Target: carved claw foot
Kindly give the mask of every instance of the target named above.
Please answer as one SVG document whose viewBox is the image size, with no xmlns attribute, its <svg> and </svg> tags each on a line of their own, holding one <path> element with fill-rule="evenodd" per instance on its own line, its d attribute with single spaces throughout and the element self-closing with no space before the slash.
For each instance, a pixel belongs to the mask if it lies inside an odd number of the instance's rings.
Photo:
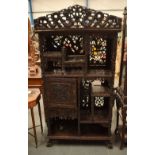
<svg viewBox="0 0 155 155">
<path fill-rule="evenodd" d="M 112 142 L 108 142 L 107 147 L 110 149 L 114 148 L 113 147 Z"/>
<path fill-rule="evenodd" d="M 53 142 L 54 141 L 50 140 L 48 141 L 46 146 L 48 147 L 52 147 L 53 146 Z"/>
</svg>

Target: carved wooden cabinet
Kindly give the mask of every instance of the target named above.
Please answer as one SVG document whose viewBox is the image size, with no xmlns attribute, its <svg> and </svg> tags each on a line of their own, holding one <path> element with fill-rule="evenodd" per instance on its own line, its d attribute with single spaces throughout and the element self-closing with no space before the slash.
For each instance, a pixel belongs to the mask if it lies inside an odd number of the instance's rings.
<svg viewBox="0 0 155 155">
<path fill-rule="evenodd" d="M 117 35 L 121 30 L 121 18 L 97 11 L 93 10 L 77 5 L 61 10 L 45 16 L 37 18 L 35 21 L 35 32 L 39 34 L 39 38 L 41 57 L 41 65 L 44 84 L 44 93 L 43 95 L 46 119 L 48 130 L 48 134 L 49 140 L 88 140 L 107 141 L 111 147 L 112 145 L 111 125 L 112 115 L 112 108 L 114 100 L 113 89 L 115 66 Z"/>
</svg>

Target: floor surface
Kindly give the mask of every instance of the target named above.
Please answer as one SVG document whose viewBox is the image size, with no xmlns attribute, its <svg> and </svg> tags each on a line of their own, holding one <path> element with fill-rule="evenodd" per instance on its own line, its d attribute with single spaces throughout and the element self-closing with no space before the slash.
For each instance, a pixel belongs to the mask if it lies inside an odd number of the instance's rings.
<svg viewBox="0 0 155 155">
<path fill-rule="evenodd" d="M 41 100 L 41 105 L 43 124 L 44 132 L 42 136 L 40 127 L 37 127 L 38 146 L 38 148 L 35 147 L 35 142 L 33 137 L 29 135 L 28 138 L 28 154 L 31 155 L 125 155 L 127 154 L 127 150 L 126 146 L 123 150 L 120 150 L 120 144 L 119 140 L 114 140 L 113 149 L 109 149 L 106 145 L 99 143 L 76 143 L 69 142 L 71 143 L 66 142 L 58 143 L 56 141 L 52 147 L 46 147 L 47 141 L 48 141 L 47 136 L 47 129 L 45 121 L 43 104 Z M 115 117 L 116 114 L 115 107 L 113 109 L 112 129 L 112 134 L 114 130 L 116 122 Z M 36 106 L 34 109 L 36 125 L 38 125 L 40 124 L 39 119 L 38 110 Z M 32 127 L 32 122 L 30 112 L 29 110 L 29 123 L 28 121 L 29 127 Z M 33 133 L 33 131 L 30 132 Z"/>
</svg>

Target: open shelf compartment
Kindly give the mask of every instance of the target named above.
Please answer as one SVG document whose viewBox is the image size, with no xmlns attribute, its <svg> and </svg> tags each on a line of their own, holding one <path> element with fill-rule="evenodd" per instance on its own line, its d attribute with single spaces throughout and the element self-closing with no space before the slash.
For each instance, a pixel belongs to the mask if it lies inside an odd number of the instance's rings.
<svg viewBox="0 0 155 155">
<path fill-rule="evenodd" d="M 51 125 L 52 129 L 49 134 L 48 136 L 51 138 L 56 139 L 68 139 L 70 137 L 76 137 L 78 132 L 77 131 L 78 126 L 77 119 L 72 120 L 64 119 L 60 120 L 62 119 L 58 119 L 56 120 L 52 120 L 52 124 Z"/>
<path fill-rule="evenodd" d="M 111 135 L 108 134 L 108 128 L 104 126 L 101 124 L 81 124 L 80 127 L 81 131 L 80 133 L 80 137 L 86 138 L 90 140 L 109 140 L 111 139 Z"/>
</svg>

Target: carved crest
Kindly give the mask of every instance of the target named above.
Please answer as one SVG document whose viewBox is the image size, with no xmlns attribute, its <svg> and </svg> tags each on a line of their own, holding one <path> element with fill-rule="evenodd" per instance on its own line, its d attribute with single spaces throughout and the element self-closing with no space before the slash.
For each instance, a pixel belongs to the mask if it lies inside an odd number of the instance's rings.
<svg viewBox="0 0 155 155">
<path fill-rule="evenodd" d="M 45 30 L 56 29 L 75 28 L 90 28 L 109 29 L 120 29 L 121 27 L 121 18 L 101 12 L 102 11 L 97 11 L 84 7 L 78 5 L 74 5 L 74 6 L 69 7 L 66 9 L 61 10 L 57 12 L 52 13 L 42 17 L 35 19 L 35 29 L 38 30 Z"/>
</svg>

